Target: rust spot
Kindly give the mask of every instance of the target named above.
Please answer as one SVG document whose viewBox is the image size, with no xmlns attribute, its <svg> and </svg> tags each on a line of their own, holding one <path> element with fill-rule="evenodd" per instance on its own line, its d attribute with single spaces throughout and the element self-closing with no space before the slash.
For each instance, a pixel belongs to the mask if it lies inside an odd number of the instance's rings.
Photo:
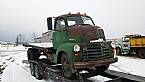
<svg viewBox="0 0 145 82">
<path fill-rule="evenodd" d="M 68 32 L 70 37 L 79 37 L 83 39 L 84 41 L 89 42 L 90 40 L 94 40 L 98 39 L 98 28 L 100 28 L 100 27 L 88 25 L 73 25 L 75 26 L 70 26 L 72 27 L 68 28 Z"/>
</svg>

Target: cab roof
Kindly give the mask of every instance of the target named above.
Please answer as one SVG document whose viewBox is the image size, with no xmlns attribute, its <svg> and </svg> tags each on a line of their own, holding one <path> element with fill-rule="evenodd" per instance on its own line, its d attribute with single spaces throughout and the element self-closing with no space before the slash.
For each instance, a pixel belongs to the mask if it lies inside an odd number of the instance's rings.
<svg viewBox="0 0 145 82">
<path fill-rule="evenodd" d="M 91 17 L 86 15 L 87 14 L 79 14 L 81 13 L 73 14 L 70 13 L 68 14 L 61 15 L 55 18 L 66 18 L 72 16 L 82 16 Z"/>
</svg>

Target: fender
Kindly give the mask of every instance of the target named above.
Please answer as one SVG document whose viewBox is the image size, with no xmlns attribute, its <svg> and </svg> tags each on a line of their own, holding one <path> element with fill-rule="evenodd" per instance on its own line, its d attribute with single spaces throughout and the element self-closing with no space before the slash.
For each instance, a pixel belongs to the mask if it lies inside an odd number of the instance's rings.
<svg viewBox="0 0 145 82">
<path fill-rule="evenodd" d="M 69 63 L 73 64 L 74 60 L 73 56 L 74 58 L 73 54 L 74 50 L 73 52 L 73 48 L 76 43 L 65 43 L 63 44 L 58 47 L 58 48 L 54 58 L 55 58 L 54 61 L 56 64 L 57 62 L 57 58 L 60 56 L 58 56 L 60 51 L 61 53 L 63 50 L 64 54 L 65 52 L 68 58 Z"/>
</svg>

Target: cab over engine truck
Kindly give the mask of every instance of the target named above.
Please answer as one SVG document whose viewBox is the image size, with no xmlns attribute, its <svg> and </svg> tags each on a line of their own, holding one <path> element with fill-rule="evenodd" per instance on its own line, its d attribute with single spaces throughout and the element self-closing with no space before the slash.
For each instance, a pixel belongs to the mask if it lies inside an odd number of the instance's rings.
<svg viewBox="0 0 145 82">
<path fill-rule="evenodd" d="M 123 54 L 134 54 L 141 58 L 145 58 L 145 36 L 143 36 L 138 34 L 134 34 L 132 35 L 125 35 L 121 38 L 116 40 L 115 44 L 116 50 L 116 54 L 120 55 Z"/>
<path fill-rule="evenodd" d="M 57 17 L 52 17 L 47 18 L 47 22 L 48 30 L 51 30 L 53 34 L 52 35 L 52 42 L 50 42 L 49 41 L 48 46 L 41 46 L 30 44 L 28 44 L 26 45 L 32 48 L 29 48 L 27 52 L 29 62 L 30 61 L 39 61 L 41 56 L 46 56 L 46 57 L 48 61 L 46 62 L 51 62 L 57 65 L 60 65 L 62 72 L 62 73 L 66 78 L 70 78 L 75 76 L 76 72 L 81 70 L 88 69 L 93 69 L 99 71 L 103 71 L 107 69 L 108 68 L 110 64 L 118 61 L 118 58 L 113 54 L 113 50 L 111 46 L 111 42 L 107 42 L 105 38 L 104 32 L 102 28 L 95 25 L 91 17 L 86 15 L 87 14 L 81 14 L 77 13 L 79 14 L 68 14 L 62 15 Z M 37 78 L 37 79 L 41 79 L 42 78 L 43 68 L 40 67 L 42 66 L 34 65 L 36 64 L 30 62 L 30 66 L 31 74 Z M 44 43 L 40 43 L 38 44 L 42 44 Z M 53 19 L 53 18 L 54 18 L 54 22 Z M 36 44 L 38 43 L 33 43 Z"/>
</svg>

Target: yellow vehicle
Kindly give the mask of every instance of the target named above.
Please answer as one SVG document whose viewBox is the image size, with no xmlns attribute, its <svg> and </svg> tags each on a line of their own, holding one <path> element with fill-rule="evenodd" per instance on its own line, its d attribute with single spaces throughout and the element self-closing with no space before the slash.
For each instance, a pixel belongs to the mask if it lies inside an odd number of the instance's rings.
<svg viewBox="0 0 145 82">
<path fill-rule="evenodd" d="M 135 54 L 139 57 L 141 58 L 145 58 L 145 36 L 139 35 L 140 34 L 136 34 L 132 35 L 125 35 L 121 38 L 117 40 L 115 44 L 116 52 L 118 54 Z"/>
<path fill-rule="evenodd" d="M 130 46 L 133 47 L 141 47 L 139 48 L 145 47 L 145 36 L 140 36 L 136 37 L 130 37 Z"/>
</svg>

